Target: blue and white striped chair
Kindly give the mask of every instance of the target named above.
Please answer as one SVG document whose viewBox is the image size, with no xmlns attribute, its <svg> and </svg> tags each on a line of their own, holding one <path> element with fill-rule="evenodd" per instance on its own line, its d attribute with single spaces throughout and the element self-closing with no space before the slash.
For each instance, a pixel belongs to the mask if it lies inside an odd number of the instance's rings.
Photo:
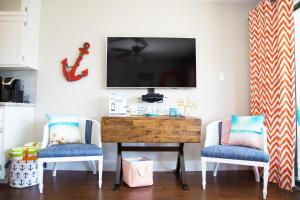
<svg viewBox="0 0 300 200">
<path fill-rule="evenodd" d="M 43 163 L 54 163 L 53 171 L 51 176 L 56 176 L 57 165 L 55 164 L 58 162 L 88 161 L 92 161 L 91 162 L 93 169 L 93 174 L 97 173 L 95 161 L 98 161 L 98 171 L 99 177 L 98 182 L 100 189 L 102 185 L 102 176 L 103 158 L 101 138 L 100 131 L 100 125 L 98 121 L 91 119 L 81 118 L 80 123 L 80 128 L 82 136 L 84 136 L 85 142 L 84 144 L 62 144 L 58 145 L 48 146 L 49 140 L 49 127 L 48 122 L 44 127 L 44 132 L 42 144 L 42 147 L 38 154 L 38 159 L 39 181 L 39 190 L 41 194 L 43 191 Z M 95 141 L 94 144 L 91 142 Z"/>
<path fill-rule="evenodd" d="M 239 146 L 221 145 L 221 121 L 216 121 L 207 125 L 206 132 L 206 136 L 205 143 L 204 147 L 201 152 L 202 176 L 202 184 L 204 191 L 206 188 L 206 163 L 211 162 L 216 163 L 214 171 L 214 176 L 216 176 L 219 164 L 220 163 L 241 165 L 252 166 L 255 174 L 255 178 L 258 183 L 260 180 L 258 169 L 258 167 L 263 167 L 263 198 L 266 199 L 267 194 L 267 190 L 269 171 L 269 156 L 267 146 L 267 137 L 264 133 L 264 150 L 254 149 L 256 148 L 245 147 Z"/>
</svg>

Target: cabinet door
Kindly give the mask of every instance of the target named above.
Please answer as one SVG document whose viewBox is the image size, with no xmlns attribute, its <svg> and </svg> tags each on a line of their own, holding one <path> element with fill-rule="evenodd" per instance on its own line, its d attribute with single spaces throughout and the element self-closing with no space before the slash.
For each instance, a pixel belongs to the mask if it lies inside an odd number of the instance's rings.
<svg viewBox="0 0 300 200">
<path fill-rule="evenodd" d="M 25 17 L 23 16 L 0 16 L 0 65 L 7 65 L 8 68 L 10 64 L 11 65 L 22 65 L 24 60 L 23 53 L 24 46 L 25 28 Z"/>
<path fill-rule="evenodd" d="M 18 12 L 22 11 L 23 5 L 23 0 L 0 0 L 0 12 Z"/>
<path fill-rule="evenodd" d="M 3 106 L 0 106 L 0 180 L 5 178 L 5 157 L 4 146 L 4 142 L 3 125 L 3 119 L 4 115 Z"/>
<path fill-rule="evenodd" d="M 0 180 L 5 178 L 5 154 L 4 150 L 3 137 L 4 137 L 3 132 L 3 123 L 4 122 L 0 121 Z"/>
</svg>

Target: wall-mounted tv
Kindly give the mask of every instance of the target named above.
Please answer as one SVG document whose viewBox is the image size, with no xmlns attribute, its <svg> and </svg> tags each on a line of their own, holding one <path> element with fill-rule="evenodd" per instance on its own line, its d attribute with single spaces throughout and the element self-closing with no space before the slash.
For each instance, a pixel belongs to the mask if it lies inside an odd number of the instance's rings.
<svg viewBox="0 0 300 200">
<path fill-rule="evenodd" d="M 196 43 L 194 38 L 163 38 L 141 37 L 107 37 L 107 87 L 126 88 L 185 88 L 196 87 Z"/>
</svg>

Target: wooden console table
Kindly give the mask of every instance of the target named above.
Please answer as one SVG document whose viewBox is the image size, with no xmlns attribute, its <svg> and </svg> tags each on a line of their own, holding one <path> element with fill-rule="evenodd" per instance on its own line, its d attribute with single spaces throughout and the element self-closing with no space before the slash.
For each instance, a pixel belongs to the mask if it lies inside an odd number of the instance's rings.
<svg viewBox="0 0 300 200">
<path fill-rule="evenodd" d="M 176 117 L 162 116 L 156 117 L 134 116 L 129 117 L 102 117 L 101 123 L 102 137 L 102 143 L 117 143 L 118 148 L 117 153 L 116 182 L 114 190 L 118 190 L 121 182 L 122 168 L 122 151 L 157 151 L 178 152 L 177 166 L 174 171 L 184 189 L 187 190 L 188 186 L 186 180 L 185 172 L 184 153 L 183 149 L 184 147 L 184 143 L 201 143 L 201 119 L 190 117 Z M 122 143 L 178 143 L 180 144 L 177 146 L 122 146 Z"/>
</svg>

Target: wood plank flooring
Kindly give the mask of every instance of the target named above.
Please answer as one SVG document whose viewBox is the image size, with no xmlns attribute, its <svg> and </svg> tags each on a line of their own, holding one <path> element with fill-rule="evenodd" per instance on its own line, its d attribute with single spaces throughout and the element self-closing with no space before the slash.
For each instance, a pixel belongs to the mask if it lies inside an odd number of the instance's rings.
<svg viewBox="0 0 300 200">
<path fill-rule="evenodd" d="M 45 171 L 44 193 L 40 196 L 37 186 L 24 189 L 17 189 L 11 188 L 6 184 L 0 184 L 0 200 L 89 200 L 211 200 L 221 199 L 224 200 L 243 200 L 262 199 L 262 183 L 256 183 L 252 171 L 233 171 L 219 172 L 217 177 L 213 177 L 212 173 L 208 171 L 207 178 L 207 188 L 204 192 L 201 187 L 201 172 L 187 172 L 187 178 L 190 190 L 184 192 L 172 172 L 158 172 L 154 174 L 154 185 L 149 187 L 134 188 L 130 188 L 125 185 L 122 186 L 120 191 L 114 193 L 112 190 L 114 183 L 115 173 L 111 172 L 104 172 L 103 177 L 103 189 L 97 189 L 97 175 L 93 175 L 92 172 L 72 171 L 58 171 L 56 177 L 52 177 L 50 171 Z M 300 199 L 300 191 L 288 192 L 280 189 L 274 184 L 269 183 L 268 192 L 268 199 L 273 200 L 277 200 Z"/>
</svg>

